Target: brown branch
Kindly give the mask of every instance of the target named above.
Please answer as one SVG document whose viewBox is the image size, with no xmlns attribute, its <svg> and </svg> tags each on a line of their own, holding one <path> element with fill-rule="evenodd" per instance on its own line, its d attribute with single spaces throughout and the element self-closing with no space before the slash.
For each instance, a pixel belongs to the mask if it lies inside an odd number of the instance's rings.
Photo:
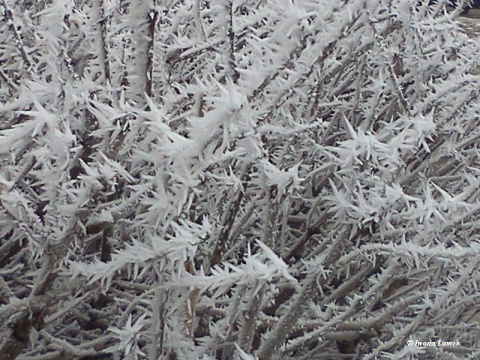
<svg viewBox="0 0 480 360">
<path fill-rule="evenodd" d="M 33 329 L 38 330 L 42 328 L 44 324 L 43 321 L 46 310 L 48 308 L 45 303 L 41 304 L 38 306 L 33 306 L 26 310 L 21 315 L 12 325 L 12 329 L 9 336 L 0 349 L 0 360 L 15 360 L 22 350 L 28 346 L 30 339 L 30 334 Z"/>
<path fill-rule="evenodd" d="M 236 40 L 235 32 L 233 28 L 234 9 L 233 8 L 233 0 L 229 0 L 227 3 L 228 18 L 227 20 L 228 26 L 227 33 L 229 49 L 229 64 L 231 73 L 231 77 L 233 81 L 233 83 L 237 83 L 240 76 L 236 68 L 235 54 Z"/>
<path fill-rule="evenodd" d="M 102 1 L 102 6 L 101 13 L 102 11 L 102 16 L 100 20 L 101 36 L 100 36 L 102 56 L 103 58 L 103 63 L 105 74 L 105 80 L 111 84 L 111 74 L 109 57 L 108 38 L 108 32 L 107 23 L 108 19 L 105 13 L 105 1 Z"/>
<path fill-rule="evenodd" d="M 17 48 L 18 49 L 27 68 L 27 72 L 30 73 L 33 63 L 29 57 L 25 49 L 22 38 L 15 26 L 14 17 L 12 11 L 8 8 L 6 3 L 2 0 L 1 3 L 4 8 L 4 14 L 10 29 L 15 39 L 15 43 Z"/>
<path fill-rule="evenodd" d="M 206 267 L 207 270 L 212 266 L 219 264 L 223 261 L 223 257 L 225 253 L 228 249 L 228 246 L 231 240 L 230 236 L 236 217 L 239 212 L 240 206 L 244 197 L 245 189 L 246 184 L 249 182 L 250 178 L 249 170 L 247 167 L 244 177 L 243 182 L 244 186 L 240 189 L 237 190 L 234 198 L 227 209 L 227 213 L 224 219 L 221 231 L 217 241 L 216 242 L 210 259 L 210 263 Z"/>
<path fill-rule="evenodd" d="M 154 1 L 154 5 L 148 16 L 149 17 L 148 30 L 148 34 L 147 35 L 149 39 L 147 46 L 147 58 L 146 62 L 147 81 L 145 91 L 149 98 L 153 96 L 153 76 L 154 72 L 153 70 L 154 66 L 155 34 L 156 26 L 158 22 L 159 18 L 159 14 L 155 7 L 155 0 Z"/>
</svg>

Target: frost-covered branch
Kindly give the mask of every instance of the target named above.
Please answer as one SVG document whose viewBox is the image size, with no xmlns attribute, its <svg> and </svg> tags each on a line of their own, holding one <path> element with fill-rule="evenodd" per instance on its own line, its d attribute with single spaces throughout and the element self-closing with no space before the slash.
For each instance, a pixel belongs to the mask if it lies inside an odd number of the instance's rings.
<svg viewBox="0 0 480 360">
<path fill-rule="evenodd" d="M 19 359 L 79 358 L 130 359 L 180 358 L 184 359 L 367 358 L 450 357 L 460 359 L 475 356 L 477 328 L 480 173 L 478 123 L 478 43 L 467 36 L 444 4 L 420 4 L 407 0 L 377 0 L 268 2 L 260 0 L 111 1 L 93 0 L 70 2 L 55 0 L 47 2 L 0 2 L 0 32 L 0 269 L 0 356 Z M 463 346 L 423 349 L 406 345 L 408 340 L 437 341 L 460 341 Z"/>
</svg>

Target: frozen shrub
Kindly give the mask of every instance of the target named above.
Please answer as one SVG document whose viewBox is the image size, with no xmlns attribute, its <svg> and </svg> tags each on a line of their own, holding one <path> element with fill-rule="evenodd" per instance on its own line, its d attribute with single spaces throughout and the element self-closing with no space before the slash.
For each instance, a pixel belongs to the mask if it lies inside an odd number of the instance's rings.
<svg viewBox="0 0 480 360">
<path fill-rule="evenodd" d="M 478 43 L 460 31 L 454 13 L 405 0 L 165 1 L 54 1 L 5 1 L 0 4 L 0 313 L 1 360 L 53 358 L 70 359 L 295 359 L 349 356 L 363 359 L 478 358 L 479 324 L 479 115 Z M 449 341 L 456 346 L 414 346 Z"/>
</svg>

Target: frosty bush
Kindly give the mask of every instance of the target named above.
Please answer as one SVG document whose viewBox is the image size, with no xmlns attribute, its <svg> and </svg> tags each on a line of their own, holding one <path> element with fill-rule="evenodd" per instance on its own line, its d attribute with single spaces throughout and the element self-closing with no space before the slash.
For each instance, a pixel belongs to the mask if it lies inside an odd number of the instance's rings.
<svg viewBox="0 0 480 360">
<path fill-rule="evenodd" d="M 0 2 L 0 202 L 0 359 L 338 359 L 455 359 L 478 358 L 480 257 L 479 226 L 479 77 L 475 73 L 480 45 L 460 31 L 454 19 L 458 12 L 446 14 L 443 3 L 430 7 L 405 0 L 286 0 L 132 1 L 96 0 L 6 1 Z M 460 346 L 408 346 L 409 342 L 453 342 Z"/>
</svg>

